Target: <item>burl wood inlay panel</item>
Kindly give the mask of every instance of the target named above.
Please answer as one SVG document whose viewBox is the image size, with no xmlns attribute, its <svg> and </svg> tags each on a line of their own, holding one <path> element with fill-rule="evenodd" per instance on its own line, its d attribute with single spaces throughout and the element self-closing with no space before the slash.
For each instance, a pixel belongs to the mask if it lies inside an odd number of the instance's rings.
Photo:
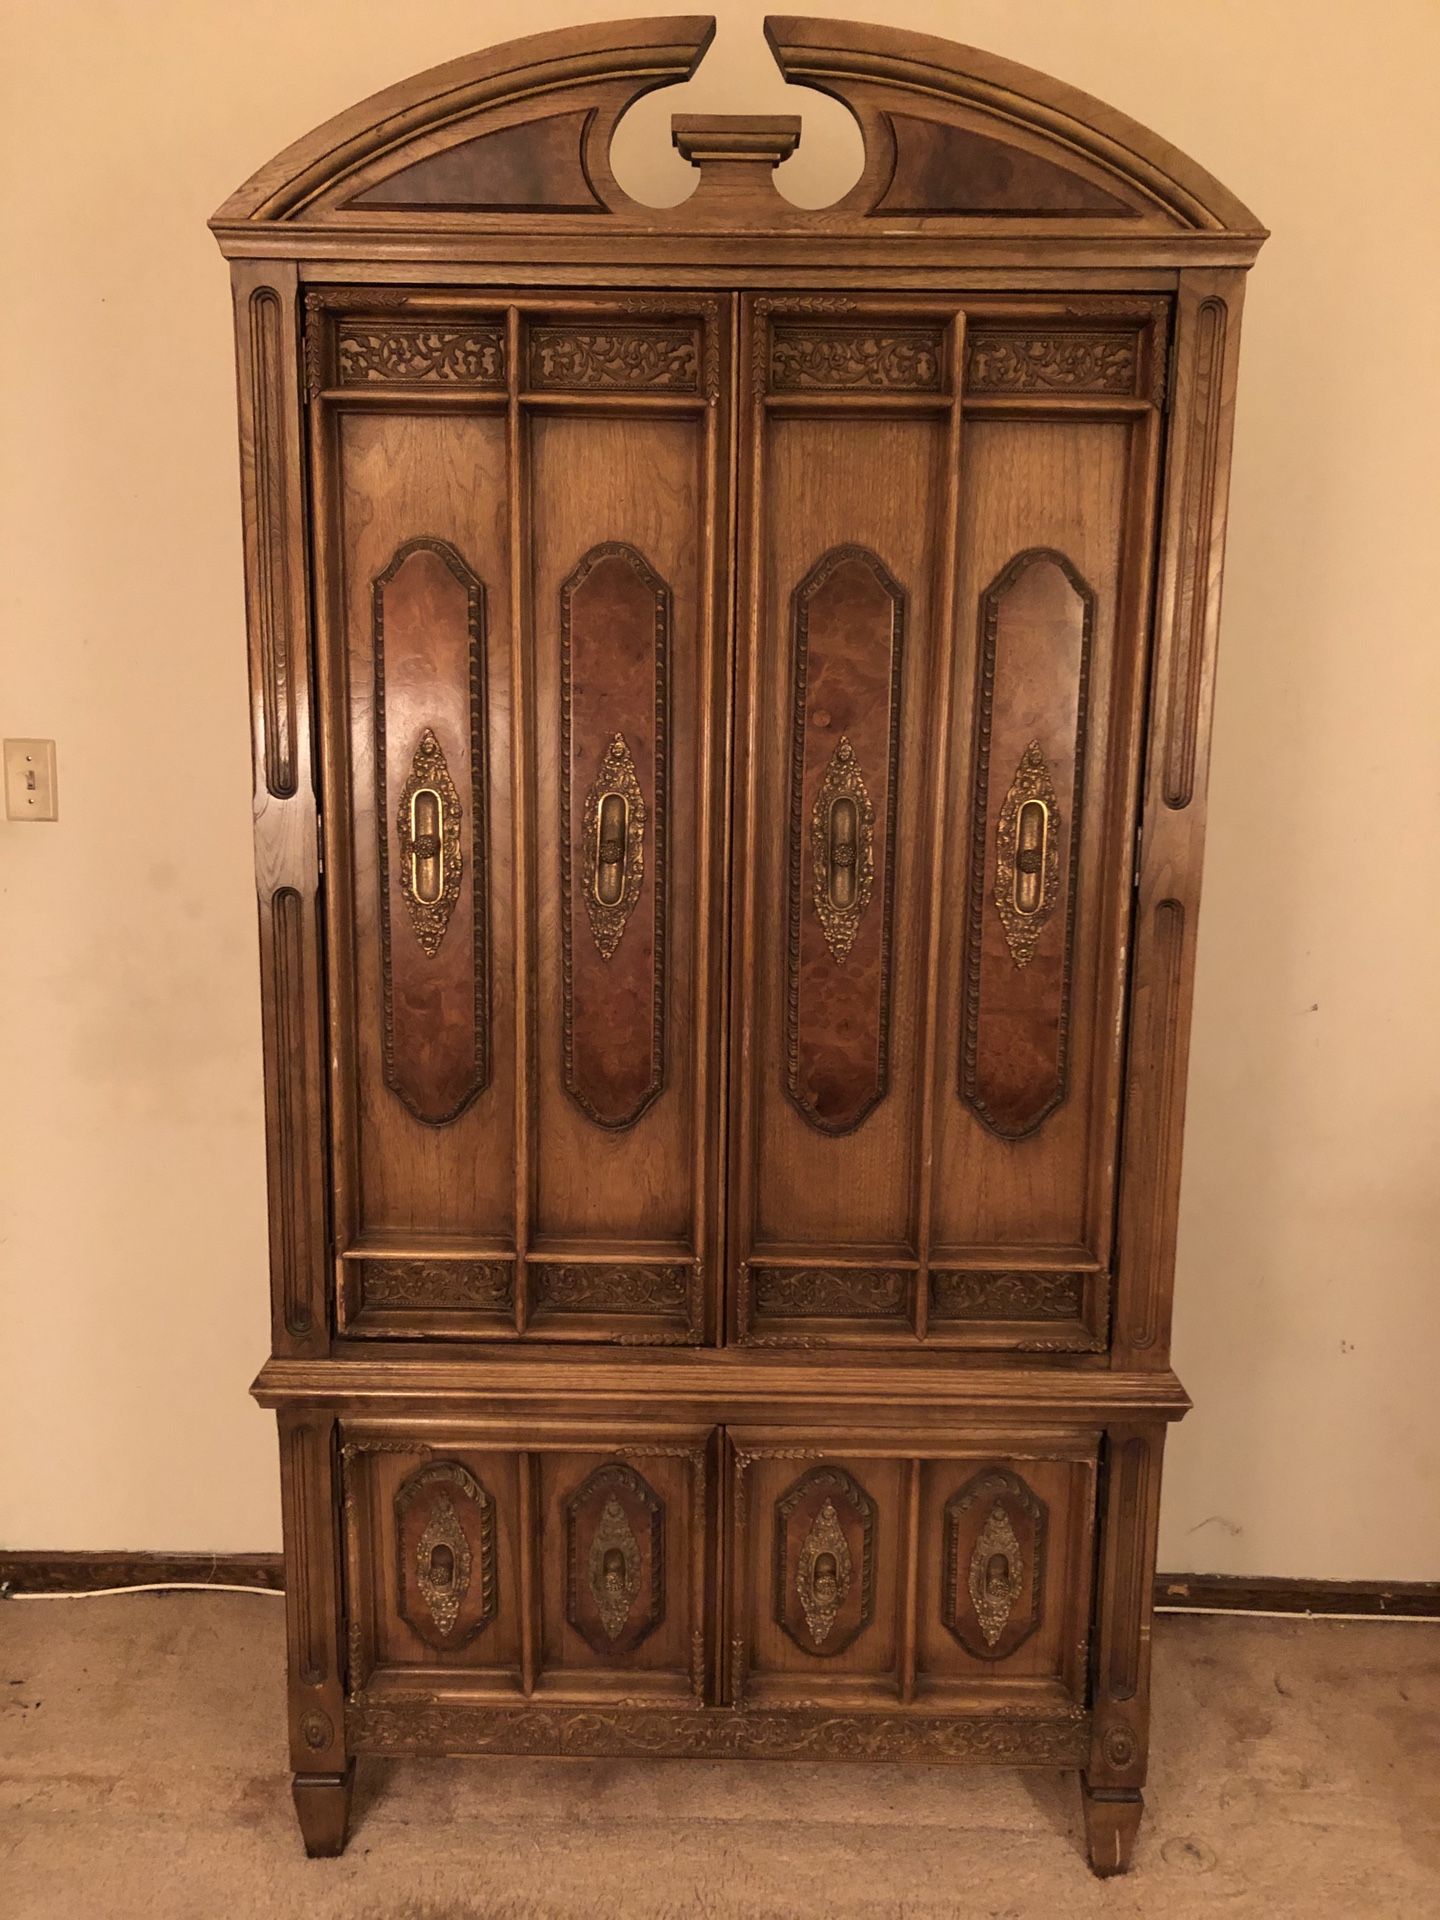
<svg viewBox="0 0 1440 1920">
<path fill-rule="evenodd" d="M 790 798 L 786 1065 L 788 1093 L 805 1118 L 823 1133 L 842 1134 L 859 1126 L 887 1092 L 900 686 L 906 595 L 878 556 L 864 547 L 846 545 L 825 553 L 796 588 L 793 600 L 793 726 Z"/>
<path fill-rule="evenodd" d="M 562 876 L 565 1085 L 581 1110 L 599 1126 L 618 1130 L 632 1126 L 665 1083 L 665 1018 L 669 589 L 632 546 L 614 541 L 591 549 L 565 581 L 561 593 L 562 803 Z"/>
<path fill-rule="evenodd" d="M 417 1118 L 441 1126 L 457 1117 L 488 1080 L 487 805 L 485 691 L 485 598 L 483 585 L 451 544 L 421 537 L 403 544 L 373 584 L 376 785 L 384 800 L 377 819 L 385 1081 Z"/>
<path fill-rule="evenodd" d="M 981 597 L 971 869 L 966 936 L 965 1025 L 960 1077 L 962 1094 L 991 1131 L 1017 1139 L 1035 1130 L 1065 1097 L 1090 644 L 1095 602 L 1093 593 L 1064 555 L 1042 548 L 1017 554 Z"/>
</svg>

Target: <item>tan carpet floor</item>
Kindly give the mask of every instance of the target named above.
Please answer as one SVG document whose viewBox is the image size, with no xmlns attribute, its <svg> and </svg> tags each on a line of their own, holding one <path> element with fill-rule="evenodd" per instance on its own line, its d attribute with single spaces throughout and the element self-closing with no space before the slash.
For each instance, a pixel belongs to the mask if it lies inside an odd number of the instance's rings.
<svg viewBox="0 0 1440 1920">
<path fill-rule="evenodd" d="M 1429 1920 L 1440 1912 L 1440 1626 L 1267 1621 L 1171 1616 L 1156 1623 L 1156 1747 L 1135 1869 L 1127 1879 L 1097 1883 L 1083 1864 L 1076 1781 L 1060 1774 L 723 1762 L 361 1761 L 350 1849 L 341 1861 L 306 1861 L 291 1811 L 282 1745 L 283 1604 L 264 1596 L 191 1594 L 0 1605 L 0 1912 L 9 1920 L 272 1920 L 758 1920 L 811 1914 L 825 1920 L 1058 1920 L 1058 1916 L 1187 1920 L 1198 1915 Z"/>
</svg>

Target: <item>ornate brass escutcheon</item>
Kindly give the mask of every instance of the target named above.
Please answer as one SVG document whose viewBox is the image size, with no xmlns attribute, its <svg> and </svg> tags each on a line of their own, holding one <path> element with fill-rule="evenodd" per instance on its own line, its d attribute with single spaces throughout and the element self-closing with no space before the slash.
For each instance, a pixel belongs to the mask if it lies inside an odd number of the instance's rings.
<svg viewBox="0 0 1440 1920">
<path fill-rule="evenodd" d="M 435 733 L 427 726 L 417 746 L 397 810 L 400 888 L 413 929 L 424 952 L 433 958 L 445 936 L 459 894 L 463 862 L 460 831 L 460 799 Z"/>
<path fill-rule="evenodd" d="M 583 898 L 596 948 L 605 961 L 612 959 L 640 893 L 644 870 L 644 840 L 647 810 L 638 782 L 634 759 L 622 733 L 615 734 L 607 748 L 602 765 L 585 799 L 583 829 L 591 880 Z"/>
</svg>

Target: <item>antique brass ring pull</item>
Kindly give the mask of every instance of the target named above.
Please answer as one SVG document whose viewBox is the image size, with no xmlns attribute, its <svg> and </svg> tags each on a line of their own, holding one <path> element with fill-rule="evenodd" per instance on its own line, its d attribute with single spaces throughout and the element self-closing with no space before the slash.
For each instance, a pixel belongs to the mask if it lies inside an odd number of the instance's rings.
<svg viewBox="0 0 1440 1920">
<path fill-rule="evenodd" d="M 1027 916 L 1037 913 L 1043 904 L 1045 859 L 1050 829 L 1050 809 L 1043 800 L 1032 798 L 1021 804 L 1017 819 L 1012 900 L 1015 912 Z"/>
<path fill-rule="evenodd" d="M 841 911 L 851 908 L 855 901 L 859 832 L 859 812 L 855 799 L 847 794 L 834 799 L 829 807 L 828 828 L 828 894 L 832 906 Z"/>
<path fill-rule="evenodd" d="M 433 906 L 443 897 L 445 881 L 444 828 L 443 798 L 434 788 L 426 787 L 413 792 L 410 802 L 410 846 L 409 850 L 411 889 L 415 898 L 424 905 Z"/>
<path fill-rule="evenodd" d="M 629 831 L 629 804 L 624 794 L 611 790 L 603 793 L 599 798 L 595 869 L 593 884 L 595 898 L 602 906 L 613 907 L 620 903 L 624 895 L 625 865 Z"/>
</svg>

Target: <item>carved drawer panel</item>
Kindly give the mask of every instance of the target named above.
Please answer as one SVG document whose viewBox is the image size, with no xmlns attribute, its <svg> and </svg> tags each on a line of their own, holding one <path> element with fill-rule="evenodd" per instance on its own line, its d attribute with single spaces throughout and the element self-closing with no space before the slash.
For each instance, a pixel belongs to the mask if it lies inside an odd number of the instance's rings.
<svg viewBox="0 0 1440 1920">
<path fill-rule="evenodd" d="M 456 1446 L 391 1432 L 346 1433 L 341 1450 L 351 1627 L 349 1653 L 351 1680 L 374 1669 L 456 1670 L 483 1676 L 501 1691 L 517 1685 L 520 1661 L 520 1463 L 514 1451 L 471 1444 Z"/>
<path fill-rule="evenodd" d="M 698 1704 L 705 1696 L 708 1652 L 704 1629 L 708 1534 L 710 1434 L 704 1429 L 656 1429 L 636 1438 L 571 1423 L 556 1431 L 427 1426 L 423 1434 L 375 1427 L 347 1428 L 342 1448 L 351 1693 L 412 1691 L 417 1681 L 486 1696 L 594 1701 L 624 1696 Z"/>
<path fill-rule="evenodd" d="M 946 1443 L 889 1435 L 806 1436 L 773 1429 L 730 1433 L 732 1523 L 730 1697 L 741 1705 L 922 1703 L 931 1710 L 964 1710 L 1000 1695 L 1008 1707 L 1084 1708 L 1097 1442 L 1094 1435 L 978 1435 Z"/>
<path fill-rule="evenodd" d="M 704 1591 L 707 1491 L 706 1436 L 645 1441 L 610 1451 L 559 1451 L 539 1456 L 542 1689 L 546 1694 L 611 1685 L 703 1697 L 705 1682 Z"/>
</svg>

